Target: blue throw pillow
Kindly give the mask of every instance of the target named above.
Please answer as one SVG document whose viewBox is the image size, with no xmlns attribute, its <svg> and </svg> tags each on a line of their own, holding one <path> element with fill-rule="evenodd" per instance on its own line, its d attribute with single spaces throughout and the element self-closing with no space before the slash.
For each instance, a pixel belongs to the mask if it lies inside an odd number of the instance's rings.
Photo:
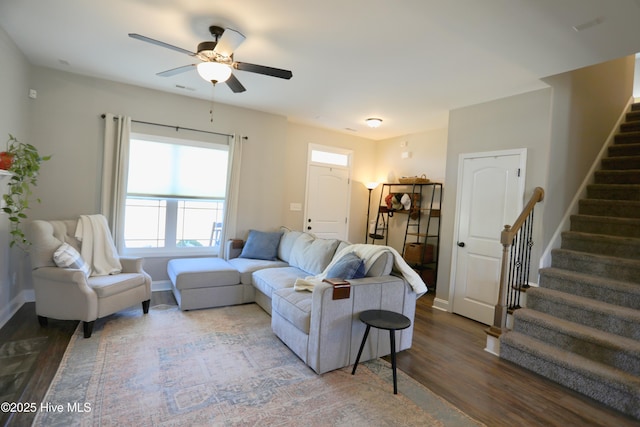
<svg viewBox="0 0 640 427">
<path fill-rule="evenodd" d="M 365 268 L 364 261 L 352 252 L 345 255 L 341 258 L 331 267 L 327 273 L 327 278 L 357 279 L 365 277 Z"/>
<path fill-rule="evenodd" d="M 277 260 L 277 252 L 280 240 L 283 233 L 281 232 L 263 232 L 255 230 L 250 230 L 248 238 L 239 257 L 266 260 Z"/>
</svg>

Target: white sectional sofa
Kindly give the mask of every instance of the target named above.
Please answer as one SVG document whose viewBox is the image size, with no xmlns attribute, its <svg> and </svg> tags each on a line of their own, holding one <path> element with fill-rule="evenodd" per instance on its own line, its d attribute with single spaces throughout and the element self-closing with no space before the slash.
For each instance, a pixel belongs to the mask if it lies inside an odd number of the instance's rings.
<svg viewBox="0 0 640 427">
<path fill-rule="evenodd" d="M 176 259 L 169 262 L 168 272 L 173 284 L 173 291 L 182 310 L 186 310 L 254 302 L 270 314 L 273 332 L 299 357 L 318 374 L 353 364 L 366 327 L 359 319 L 359 312 L 370 309 L 384 309 L 404 314 L 412 321 L 412 327 L 399 331 L 396 341 L 397 351 L 410 348 L 412 340 L 416 300 L 426 289 L 419 276 L 409 269 L 397 252 L 387 247 L 368 245 L 354 245 L 333 239 L 319 239 L 308 233 L 287 230 L 281 233 L 265 233 L 252 230 L 246 242 L 236 240 L 227 242 L 225 259 L 209 258 Z M 372 329 L 361 357 L 362 361 L 390 354 L 388 332 Z M 350 278 L 350 296 L 344 299 L 333 299 L 333 286 L 322 281 L 326 273 L 346 272 L 365 276 L 360 278 Z M 359 257 L 362 261 L 356 272 L 355 267 Z"/>
</svg>

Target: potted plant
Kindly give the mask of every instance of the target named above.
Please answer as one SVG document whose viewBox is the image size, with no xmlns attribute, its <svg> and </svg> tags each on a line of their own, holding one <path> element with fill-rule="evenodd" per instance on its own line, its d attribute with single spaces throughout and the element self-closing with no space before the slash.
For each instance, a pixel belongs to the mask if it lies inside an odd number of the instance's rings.
<svg viewBox="0 0 640 427">
<path fill-rule="evenodd" d="M 51 156 L 40 156 L 37 149 L 33 145 L 20 142 L 17 138 L 10 134 L 7 143 L 7 149 L 0 154 L 0 168 L 8 170 L 11 174 L 7 186 L 7 190 L 3 197 L 5 205 L 2 210 L 9 215 L 11 240 L 10 248 L 17 244 L 22 247 L 30 245 L 21 227 L 21 222 L 28 217 L 25 212 L 29 207 L 29 202 L 32 195 L 32 188 L 36 186 L 41 163 L 51 158 Z"/>
</svg>

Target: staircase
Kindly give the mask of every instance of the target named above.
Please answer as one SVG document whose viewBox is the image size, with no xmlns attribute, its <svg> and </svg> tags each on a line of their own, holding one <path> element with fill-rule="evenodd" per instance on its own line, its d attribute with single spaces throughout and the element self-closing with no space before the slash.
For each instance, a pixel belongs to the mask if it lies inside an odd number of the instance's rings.
<svg viewBox="0 0 640 427">
<path fill-rule="evenodd" d="M 587 198 L 580 201 L 578 214 L 571 217 L 570 231 L 563 233 L 561 248 L 552 251 L 552 267 L 540 270 L 539 287 L 527 290 L 527 307 L 514 311 L 514 328 L 500 337 L 500 356 L 640 420 L 640 104 L 634 104 L 601 165 L 601 170 L 595 172 L 595 183 L 587 187 Z"/>
</svg>

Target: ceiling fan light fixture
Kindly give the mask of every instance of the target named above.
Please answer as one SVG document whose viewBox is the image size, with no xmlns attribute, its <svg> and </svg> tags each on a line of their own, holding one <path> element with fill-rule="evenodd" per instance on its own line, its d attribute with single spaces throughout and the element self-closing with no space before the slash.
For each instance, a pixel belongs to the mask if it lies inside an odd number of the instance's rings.
<svg viewBox="0 0 640 427">
<path fill-rule="evenodd" d="M 232 69 L 227 65 L 215 62 L 202 62 L 197 65 L 197 70 L 199 74 L 204 80 L 216 83 L 220 83 L 224 82 L 230 78 Z"/>
<path fill-rule="evenodd" d="M 382 119 L 378 118 L 369 118 L 365 120 L 365 121 L 368 126 L 372 128 L 377 128 L 381 125 L 382 121 Z"/>
</svg>

